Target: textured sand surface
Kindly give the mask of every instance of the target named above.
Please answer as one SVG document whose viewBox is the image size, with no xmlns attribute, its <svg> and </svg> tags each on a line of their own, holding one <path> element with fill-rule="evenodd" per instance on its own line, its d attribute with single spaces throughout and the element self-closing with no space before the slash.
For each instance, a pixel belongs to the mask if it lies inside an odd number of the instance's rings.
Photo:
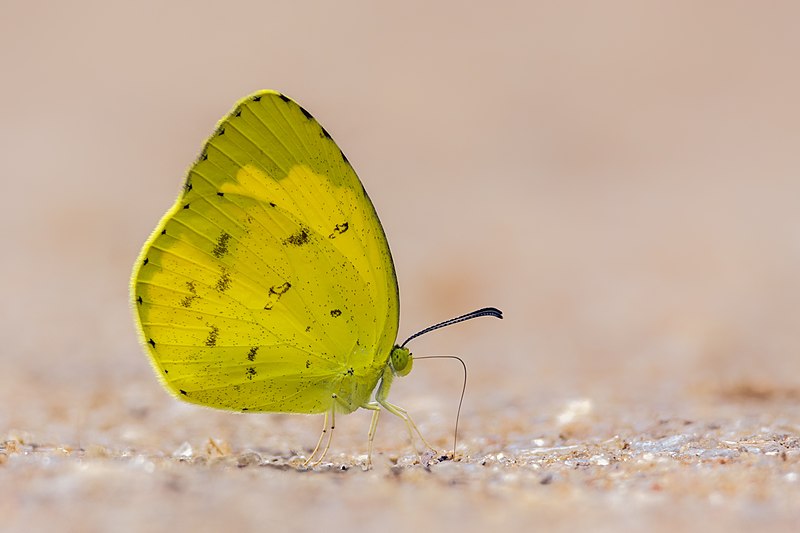
<svg viewBox="0 0 800 533">
<path fill-rule="evenodd" d="M 792 1 L 763 5 L 721 2 L 502 3 L 467 9 L 460 2 L 409 2 L 392 9 L 358 1 L 300 6 L 262 2 L 139 3 L 126 7 L 85 1 L 47 5 L 11 1 L 0 18 L 0 176 L 3 185 L 0 327 L 0 531 L 358 531 L 496 531 L 540 529 L 550 531 L 797 531 L 800 527 L 800 209 L 800 72 L 797 68 L 800 10 Z M 412 348 L 417 355 L 456 353 L 467 361 L 470 371 L 456 461 L 414 452 L 401 422 L 384 415 L 378 429 L 374 470 L 363 472 L 369 412 L 340 418 L 327 462 L 310 471 L 300 466 L 319 436 L 319 417 L 224 414 L 180 403 L 161 390 L 136 339 L 128 302 L 128 275 L 139 248 L 175 195 L 204 138 L 237 98 L 259 88 L 276 88 L 298 100 L 331 132 L 357 170 L 381 216 L 395 257 L 402 298 L 401 336 L 473 308 L 494 304 L 506 313 L 503 321 L 480 319 L 417 339 Z M 442 361 L 418 362 L 409 376 L 396 382 L 391 398 L 411 412 L 426 437 L 442 452 L 450 448 L 460 385 L 460 366 Z"/>
</svg>

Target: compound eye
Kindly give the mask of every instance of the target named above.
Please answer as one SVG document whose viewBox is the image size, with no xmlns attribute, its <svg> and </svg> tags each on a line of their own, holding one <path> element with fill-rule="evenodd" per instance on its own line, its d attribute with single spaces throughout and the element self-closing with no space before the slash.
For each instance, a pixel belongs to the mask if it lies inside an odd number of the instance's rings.
<svg viewBox="0 0 800 533">
<path fill-rule="evenodd" d="M 392 368 L 397 375 L 404 376 L 410 372 L 413 365 L 413 358 L 409 350 L 406 348 L 395 346 L 392 350 L 390 357 Z"/>
</svg>

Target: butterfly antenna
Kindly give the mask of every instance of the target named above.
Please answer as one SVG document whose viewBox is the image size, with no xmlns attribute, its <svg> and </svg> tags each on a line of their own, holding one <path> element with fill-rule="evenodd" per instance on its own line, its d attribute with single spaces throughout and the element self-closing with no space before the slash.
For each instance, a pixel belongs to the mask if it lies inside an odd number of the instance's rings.
<svg viewBox="0 0 800 533">
<path fill-rule="evenodd" d="M 502 311 L 493 307 L 486 307 L 436 324 L 428 327 L 412 335 L 402 343 L 401 347 L 405 347 L 406 344 L 413 339 L 432 331 L 438 329 L 454 324 L 479 317 L 486 316 L 492 316 L 501 319 L 503 318 Z"/>
<path fill-rule="evenodd" d="M 503 318 L 502 311 L 493 307 L 486 307 L 436 324 L 428 327 L 418 332 L 411 336 L 402 343 L 401 347 L 405 347 L 407 343 L 415 338 L 432 331 L 438 329 L 464 321 L 484 316 L 492 316 L 501 319 Z M 453 459 L 456 457 L 458 426 L 467 383 L 467 367 L 464 361 L 458 356 L 446 355 L 439 355 L 435 356 L 429 356 L 415 357 L 414 360 L 429 359 L 454 359 L 460 362 L 463 368 L 464 376 L 461 394 L 458 407 L 454 434 Z"/>
<path fill-rule="evenodd" d="M 458 406 L 457 414 L 454 433 L 453 460 L 456 458 L 457 442 L 458 428 L 460 418 L 460 414 L 465 394 L 467 379 L 467 367 L 464 361 L 460 357 L 451 355 L 436 355 L 432 356 L 415 357 L 414 360 L 427 359 L 455 359 L 461 363 L 463 370 L 463 381 L 461 394 Z"/>
</svg>

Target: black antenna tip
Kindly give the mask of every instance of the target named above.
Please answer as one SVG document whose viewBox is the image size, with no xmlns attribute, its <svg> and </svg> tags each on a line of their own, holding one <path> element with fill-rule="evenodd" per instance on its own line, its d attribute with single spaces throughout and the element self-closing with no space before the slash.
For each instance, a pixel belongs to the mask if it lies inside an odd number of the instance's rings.
<svg viewBox="0 0 800 533">
<path fill-rule="evenodd" d="M 504 319 L 502 311 L 496 308 L 492 307 L 487 307 L 475 312 L 479 316 L 487 315 L 488 316 L 493 316 L 500 319 Z"/>
</svg>

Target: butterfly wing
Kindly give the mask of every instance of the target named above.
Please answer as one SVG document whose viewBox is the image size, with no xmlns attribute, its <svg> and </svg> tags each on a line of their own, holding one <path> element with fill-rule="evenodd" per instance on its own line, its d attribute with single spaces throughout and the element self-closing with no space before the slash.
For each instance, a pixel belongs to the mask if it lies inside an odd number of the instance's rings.
<svg viewBox="0 0 800 533">
<path fill-rule="evenodd" d="M 171 392 L 186 401 L 229 410 L 317 413 L 329 410 L 334 392 L 345 411 L 352 411 L 367 401 L 384 367 L 397 334 L 399 307 L 397 282 L 387 240 L 371 202 L 352 167 L 325 129 L 303 107 L 276 91 L 261 91 L 241 100 L 219 124 L 188 173 L 183 192 L 146 243 L 133 271 L 132 295 L 140 333 L 156 371 Z"/>
</svg>

